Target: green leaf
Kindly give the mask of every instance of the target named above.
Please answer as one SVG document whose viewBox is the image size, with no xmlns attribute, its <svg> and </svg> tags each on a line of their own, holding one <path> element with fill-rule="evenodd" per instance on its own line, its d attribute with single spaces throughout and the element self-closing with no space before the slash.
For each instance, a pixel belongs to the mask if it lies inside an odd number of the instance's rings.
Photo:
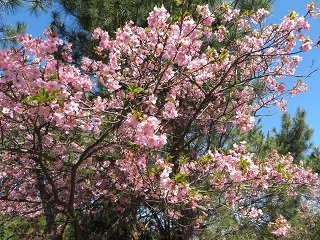
<svg viewBox="0 0 320 240">
<path fill-rule="evenodd" d="M 49 74 L 48 80 L 50 81 L 54 80 L 58 78 L 58 75 L 56 74 L 51 74 L 50 76 Z"/>
<path fill-rule="evenodd" d="M 26 101 L 28 102 L 37 101 L 38 100 L 38 96 L 31 96 L 29 97 L 28 97 Z"/>
<path fill-rule="evenodd" d="M 181 156 L 183 157 L 180 157 L 178 161 L 180 164 L 184 164 L 190 161 L 189 160 L 187 157 Z M 170 156 L 172 160 L 173 157 L 174 156 Z"/>
<path fill-rule="evenodd" d="M 136 87 L 133 85 L 129 84 L 127 85 L 129 90 L 129 91 L 133 93 L 137 93 L 144 92 L 144 89 L 140 87 Z"/>
<path fill-rule="evenodd" d="M 284 168 L 286 166 L 282 165 L 284 164 L 278 163 L 275 168 L 277 171 L 281 172 Z"/>
<path fill-rule="evenodd" d="M 46 89 L 43 87 L 41 87 L 38 91 L 38 95 L 41 96 L 45 96 L 46 94 Z"/>
<path fill-rule="evenodd" d="M 282 177 L 284 178 L 291 179 L 292 177 L 292 175 L 288 173 L 283 172 L 282 174 L 281 172 Z"/>
<path fill-rule="evenodd" d="M 297 13 L 295 11 L 291 11 L 288 16 L 289 18 L 293 20 L 297 17 Z"/>
<path fill-rule="evenodd" d="M 132 91 L 135 93 L 136 93 L 144 92 L 144 89 L 139 87 L 137 88 L 136 88 Z"/>
<path fill-rule="evenodd" d="M 50 103 L 56 100 L 57 95 L 61 93 L 61 91 L 59 90 L 55 90 L 51 92 L 49 92 L 43 87 L 42 87 L 37 91 L 38 95 L 28 97 L 27 100 L 27 102 L 37 101 L 35 102 L 40 103 Z M 63 101 L 64 103 L 64 98 Z"/>
<path fill-rule="evenodd" d="M 59 103 L 60 108 L 64 108 L 65 98 L 63 95 L 59 100 L 58 105 Z"/>
<path fill-rule="evenodd" d="M 142 121 L 143 120 L 142 115 L 142 113 L 140 111 L 134 110 L 133 109 L 132 114 L 134 114 L 134 115 L 138 120 Z"/>
<path fill-rule="evenodd" d="M 200 161 L 204 163 L 208 163 L 211 159 L 211 156 L 208 154 L 205 155 L 199 158 Z"/>
<path fill-rule="evenodd" d="M 154 167 L 150 169 L 151 171 L 152 172 L 156 174 L 157 174 L 164 170 L 164 167 L 162 166 L 160 167 Z"/>
<path fill-rule="evenodd" d="M 175 176 L 175 179 L 177 183 L 188 183 L 187 179 L 186 178 L 186 174 L 181 173 L 177 173 Z"/>
<path fill-rule="evenodd" d="M 171 155 L 167 155 L 168 156 L 165 156 L 164 160 L 167 164 L 168 163 L 175 157 Z M 180 164 L 180 159 L 179 162 Z"/>
<path fill-rule="evenodd" d="M 215 177 L 217 180 L 221 180 L 221 178 L 225 175 L 221 172 L 217 172 L 215 175 Z"/>
<path fill-rule="evenodd" d="M 242 157 L 240 157 L 240 163 L 239 161 L 240 168 L 244 171 L 246 171 L 247 167 L 251 165 L 251 163 L 247 161 Z"/>
</svg>

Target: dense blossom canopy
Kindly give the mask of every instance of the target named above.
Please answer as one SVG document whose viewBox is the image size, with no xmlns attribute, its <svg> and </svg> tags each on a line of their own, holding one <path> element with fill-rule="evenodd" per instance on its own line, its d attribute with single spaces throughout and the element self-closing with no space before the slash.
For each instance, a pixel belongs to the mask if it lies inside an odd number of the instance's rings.
<svg viewBox="0 0 320 240">
<path fill-rule="evenodd" d="M 293 164 L 291 155 L 281 156 L 274 152 L 264 160 L 249 152 L 243 142 L 226 149 L 218 149 L 206 140 L 199 152 L 192 148 L 195 141 L 215 132 L 224 133 L 231 125 L 247 133 L 254 125 L 254 115 L 260 108 L 274 105 L 284 110 L 286 104 L 283 96 L 286 92 L 295 95 L 306 90 L 306 85 L 300 80 L 287 86 L 281 79 L 295 74 L 295 70 L 302 58 L 297 54 L 311 49 L 313 42 L 304 32 L 310 27 L 305 17 L 312 16 L 317 17 L 319 11 L 312 5 L 308 5 L 308 15 L 304 17 L 292 12 L 277 25 L 266 25 L 264 19 L 269 13 L 262 9 L 253 14 L 242 14 L 225 3 L 219 9 L 210 9 L 209 5 L 196 7 L 197 17 L 183 16 L 178 21 L 172 20 L 164 7 L 156 8 L 149 15 L 147 28 L 136 27 L 131 21 L 117 31 L 115 40 L 100 28 L 94 30 L 93 37 L 97 42 L 98 59 L 83 58 L 80 69 L 73 64 L 69 45 L 58 38 L 52 28 L 45 31 L 46 39 L 25 35 L 18 37 L 22 47 L 0 51 L 0 127 L 1 133 L 0 156 L 0 210 L 7 213 L 34 216 L 45 214 L 47 220 L 59 213 L 70 216 L 76 229 L 81 227 L 76 215 L 90 205 L 112 200 L 115 210 L 125 214 L 134 208 L 163 209 L 165 216 L 173 221 L 182 221 L 185 226 L 199 227 L 210 212 L 217 211 L 220 205 L 228 205 L 242 217 L 261 220 L 265 212 L 253 204 L 258 200 L 282 191 L 292 195 L 298 194 L 301 186 L 314 192 L 319 183 L 316 175 L 302 166 Z M 285 220 L 281 217 L 271 225 L 276 235 L 285 234 L 289 228 Z M 58 226 L 47 227 L 48 234 L 58 234 Z M 218 49 L 208 42 L 220 43 Z M 211 27 L 217 20 L 221 24 L 216 27 Z"/>
</svg>

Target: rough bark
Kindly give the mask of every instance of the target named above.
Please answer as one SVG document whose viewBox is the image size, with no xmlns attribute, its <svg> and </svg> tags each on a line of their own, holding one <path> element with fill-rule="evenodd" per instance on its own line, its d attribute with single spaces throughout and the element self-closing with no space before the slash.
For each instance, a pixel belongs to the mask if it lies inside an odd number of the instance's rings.
<svg viewBox="0 0 320 240">
<path fill-rule="evenodd" d="M 50 198 L 46 190 L 44 178 L 41 172 L 37 170 L 38 184 L 37 182 L 38 191 L 39 189 L 41 199 L 46 221 L 46 232 L 50 240 L 61 240 L 62 236 L 58 234 L 57 229 L 57 227 L 55 219 L 55 213 L 53 208 L 50 202 Z"/>
</svg>

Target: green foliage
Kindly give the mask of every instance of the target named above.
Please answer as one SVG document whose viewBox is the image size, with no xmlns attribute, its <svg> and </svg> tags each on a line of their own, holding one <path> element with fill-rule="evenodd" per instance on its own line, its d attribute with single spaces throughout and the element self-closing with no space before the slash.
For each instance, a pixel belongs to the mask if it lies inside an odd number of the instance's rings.
<svg viewBox="0 0 320 240">
<path fill-rule="evenodd" d="M 313 147 L 311 154 L 306 158 L 306 162 L 307 166 L 311 167 L 313 170 L 315 172 L 319 174 L 320 174 L 320 148 L 318 147 Z"/>
<path fill-rule="evenodd" d="M 26 25 L 22 22 L 17 22 L 15 26 L 7 25 L 4 24 L 0 26 L 0 43 L 4 49 L 5 48 L 8 47 L 16 43 L 16 38 L 18 35 L 23 33 L 26 28 Z"/>
<path fill-rule="evenodd" d="M 293 156 L 295 164 L 301 160 L 303 160 L 307 151 L 311 149 L 312 144 L 311 143 L 311 139 L 313 134 L 313 130 L 309 127 L 305 120 L 306 116 L 306 112 L 302 109 L 298 108 L 295 116 L 292 118 L 290 114 L 287 113 L 283 114 L 282 119 L 281 129 L 278 131 L 274 130 L 275 136 L 275 140 L 278 152 L 284 155 L 289 153 Z"/>
<path fill-rule="evenodd" d="M 237 2 L 240 9 L 242 9 L 242 11 L 256 11 L 260 8 L 264 8 L 268 10 L 270 10 L 274 2 L 274 0 L 245 0 L 243 1 L 235 1 Z"/>
<path fill-rule="evenodd" d="M 29 239 L 32 237 L 37 236 L 41 236 L 45 235 L 45 217 L 32 218 L 28 218 L 20 217 L 20 218 L 7 215 L 1 215 L 0 218 L 0 239 L 7 240 L 7 239 L 14 240 Z"/>
<path fill-rule="evenodd" d="M 130 92 L 135 94 L 143 92 L 145 90 L 143 88 L 134 86 L 135 85 L 128 84 L 128 88 Z"/>
<path fill-rule="evenodd" d="M 38 93 L 37 95 L 29 97 L 27 101 L 29 102 L 36 101 L 38 103 L 50 103 L 56 100 L 57 95 L 61 93 L 61 91 L 59 90 L 54 90 L 51 92 L 47 91 L 44 87 L 42 87 L 38 90 L 37 94 Z M 60 106 L 63 106 L 63 102 L 60 103 Z"/>
<path fill-rule="evenodd" d="M 298 108 L 294 117 L 287 113 L 282 114 L 281 127 L 279 130 L 273 129 L 274 136 L 269 133 L 265 136 L 262 130 L 262 125 L 258 123 L 249 133 L 241 134 L 238 129 L 231 133 L 232 136 L 229 141 L 229 144 L 237 142 L 243 141 L 247 142 L 248 147 L 250 151 L 255 153 L 257 157 L 262 158 L 269 154 L 271 152 L 275 150 L 279 153 L 283 155 L 290 153 L 293 156 L 295 164 L 302 160 L 305 161 L 307 152 L 312 149 L 312 145 L 311 141 L 313 133 L 313 129 L 310 128 L 306 122 L 306 113 L 303 109 Z M 313 159 L 315 159 L 317 155 L 317 151 L 318 150 L 314 149 Z M 319 153 L 318 152 L 320 158 L 320 151 Z"/>
<path fill-rule="evenodd" d="M 12 12 L 16 11 L 18 7 L 20 7 L 23 1 L 19 0 L 1 0 L 0 3 L 0 11 L 3 12 L 7 12 L 5 13 Z"/>
<path fill-rule="evenodd" d="M 187 184 L 188 182 L 186 178 L 186 174 L 181 173 L 177 173 L 175 176 L 175 179 L 177 183 L 180 183 Z"/>
<path fill-rule="evenodd" d="M 265 135 L 262 130 L 262 126 L 258 120 L 257 126 L 256 124 L 253 129 L 247 133 L 243 134 L 238 130 L 237 129 L 232 132 L 231 135 L 230 139 L 227 141 L 230 146 L 234 143 L 239 142 L 246 142 L 248 147 L 249 151 L 255 153 L 256 158 L 259 159 L 263 159 L 272 152 L 272 151 L 277 149 L 275 138 L 268 133 L 265 137 Z"/>
<path fill-rule="evenodd" d="M 39 10 L 40 11 L 44 11 L 50 7 L 52 3 L 52 0 L 34 0 L 30 1 L 26 0 L 0 0 L 0 19 L 6 14 L 11 14 L 16 12 L 19 7 L 24 7 L 28 6 L 31 13 L 37 14 Z M 25 23 L 21 22 L 17 22 L 14 26 L 6 24 L 5 22 L 0 22 L 0 43 L 4 48 L 9 47 L 16 44 L 16 37 L 24 32 L 26 28 Z"/>
</svg>

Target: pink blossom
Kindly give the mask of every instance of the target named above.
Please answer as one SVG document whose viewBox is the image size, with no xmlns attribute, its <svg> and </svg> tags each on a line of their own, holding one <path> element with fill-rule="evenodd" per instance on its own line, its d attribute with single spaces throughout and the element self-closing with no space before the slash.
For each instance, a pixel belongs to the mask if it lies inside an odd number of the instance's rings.
<svg viewBox="0 0 320 240">
<path fill-rule="evenodd" d="M 225 37 L 228 32 L 224 26 L 220 26 L 222 27 L 218 27 L 220 28 L 214 32 L 214 34 L 218 42 L 222 42 L 223 41 Z"/>
<path fill-rule="evenodd" d="M 240 182 L 242 179 L 242 172 L 238 170 L 232 170 L 230 173 L 230 177 L 232 181 L 236 182 Z"/>
<path fill-rule="evenodd" d="M 178 111 L 176 110 L 176 106 L 175 104 L 171 102 L 167 102 L 164 107 L 163 114 L 164 117 L 167 118 L 176 118 L 178 115 Z"/>
<path fill-rule="evenodd" d="M 301 46 L 301 50 L 305 52 L 308 51 L 309 51 L 313 48 L 312 47 L 313 42 L 308 38 L 304 40 L 302 45 Z"/>
</svg>

